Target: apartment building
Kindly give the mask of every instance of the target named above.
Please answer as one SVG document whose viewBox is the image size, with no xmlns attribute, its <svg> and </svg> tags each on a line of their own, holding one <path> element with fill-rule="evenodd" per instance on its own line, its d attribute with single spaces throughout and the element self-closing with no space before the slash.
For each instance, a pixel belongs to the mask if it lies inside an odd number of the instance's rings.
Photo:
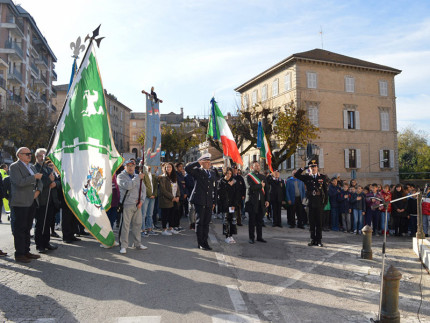
<svg viewBox="0 0 430 323">
<path fill-rule="evenodd" d="M 310 121 L 320 129 L 319 138 L 313 141 L 320 149 L 319 160 L 321 171 L 330 176 L 339 172 L 344 179 L 356 178 L 361 183 L 377 182 L 390 184 L 398 182 L 398 161 L 395 78 L 401 71 L 397 69 L 320 49 L 294 54 L 259 74 L 235 89 L 241 96 L 242 109 L 246 109 L 258 103 L 268 106 L 276 111 L 287 106 L 291 101 L 300 109 L 306 109 Z M 303 166 L 304 162 L 296 154 L 281 166 L 287 176 L 292 168 Z M 258 160 L 259 151 L 251 150 L 243 157 L 245 170 L 251 161 Z M 271 138 L 274 145 L 276 147 L 275 139 Z"/>
<path fill-rule="evenodd" d="M 47 41 L 37 26 L 35 21 L 31 15 L 19 5 L 15 5 L 11 0 L 0 0 L 0 58 L 7 66 L 7 77 L 0 78 L 0 86 L 4 82 L 6 90 L 6 97 L 0 91 L 0 102 L 6 101 L 7 108 L 20 108 L 27 112 L 28 104 L 34 104 L 40 108 L 45 108 L 50 112 L 56 111 L 51 104 L 51 98 L 56 96 L 56 92 L 51 83 L 57 80 L 57 76 L 54 70 L 54 64 L 57 60 Z M 1 68 L 5 66 L 0 62 Z"/>
</svg>

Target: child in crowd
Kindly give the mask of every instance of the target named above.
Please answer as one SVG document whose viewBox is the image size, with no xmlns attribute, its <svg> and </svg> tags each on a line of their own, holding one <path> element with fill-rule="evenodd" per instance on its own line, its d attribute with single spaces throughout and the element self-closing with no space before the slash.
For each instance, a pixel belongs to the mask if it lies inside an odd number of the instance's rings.
<svg viewBox="0 0 430 323">
<path fill-rule="evenodd" d="M 351 197 L 351 204 L 353 215 L 353 232 L 357 234 L 361 234 L 362 232 L 363 224 L 365 215 L 366 205 L 365 200 L 366 196 L 363 191 L 363 187 L 359 185 L 358 185 L 356 190 L 354 189 L 352 194 Z"/>
<path fill-rule="evenodd" d="M 415 236 L 417 231 L 417 196 L 409 196 L 407 199 L 407 207 L 406 212 L 408 215 L 410 231 L 410 236 Z M 411 195 L 417 192 L 415 187 L 411 187 L 410 193 Z"/>
<path fill-rule="evenodd" d="M 349 199 L 350 201 L 350 195 L 348 189 L 349 185 L 345 182 L 344 181 L 343 187 L 340 193 L 338 193 L 339 213 L 341 214 L 343 231 L 346 232 L 350 232 L 351 227 L 350 208 Z"/>
<path fill-rule="evenodd" d="M 387 222 L 385 222 L 385 214 L 386 208 L 384 207 L 380 207 L 381 215 L 381 234 L 385 234 L 385 230 L 387 230 L 386 235 L 389 235 L 389 228 L 391 209 L 391 204 L 388 204 L 387 215 Z M 390 190 L 390 186 L 386 184 L 387 185 L 384 185 L 383 189 L 379 194 L 381 199 L 382 199 L 387 203 L 389 203 L 392 199 L 392 195 Z"/>
</svg>

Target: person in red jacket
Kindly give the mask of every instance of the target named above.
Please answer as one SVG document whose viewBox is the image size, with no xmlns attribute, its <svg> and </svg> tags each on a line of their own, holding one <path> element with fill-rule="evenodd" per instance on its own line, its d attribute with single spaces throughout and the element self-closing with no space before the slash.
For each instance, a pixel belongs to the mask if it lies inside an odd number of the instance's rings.
<svg viewBox="0 0 430 323">
<path fill-rule="evenodd" d="M 389 235 L 389 228 L 391 209 L 391 204 L 388 204 L 387 215 L 387 223 L 385 223 L 385 214 L 386 208 L 384 207 L 380 207 L 381 213 L 381 233 L 383 234 L 385 233 L 385 229 L 387 229 L 386 235 Z M 387 185 L 384 185 L 383 189 L 379 194 L 381 199 L 382 199 L 387 203 L 389 203 L 392 199 L 392 194 L 390 190 L 390 186 L 386 184 Z"/>
</svg>

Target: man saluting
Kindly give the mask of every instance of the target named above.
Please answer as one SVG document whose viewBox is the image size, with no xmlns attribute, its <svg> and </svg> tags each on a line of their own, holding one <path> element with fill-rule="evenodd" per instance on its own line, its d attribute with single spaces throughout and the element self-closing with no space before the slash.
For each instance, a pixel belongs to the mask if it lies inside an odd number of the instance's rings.
<svg viewBox="0 0 430 323">
<path fill-rule="evenodd" d="M 309 201 L 308 208 L 309 206 L 309 214 L 310 234 L 311 240 L 308 244 L 308 246 L 316 245 L 322 247 L 322 219 L 323 207 L 327 202 L 328 197 L 327 190 L 327 176 L 318 172 L 318 165 L 316 159 L 313 159 L 308 162 L 308 167 L 304 167 L 312 169 L 310 174 L 302 174 L 305 168 L 300 168 L 293 176 L 305 183 L 306 189 L 306 195 Z"/>
<path fill-rule="evenodd" d="M 216 179 L 215 173 L 210 169 L 211 165 L 211 154 L 208 153 L 203 155 L 195 162 L 189 164 L 185 167 L 185 171 L 193 176 L 194 180 L 194 187 L 189 201 L 195 205 L 196 217 L 195 229 L 198 243 L 198 248 L 205 250 L 212 250 L 208 243 L 209 224 L 211 219 L 212 210 L 214 206 L 213 201 L 214 184 Z"/>
</svg>

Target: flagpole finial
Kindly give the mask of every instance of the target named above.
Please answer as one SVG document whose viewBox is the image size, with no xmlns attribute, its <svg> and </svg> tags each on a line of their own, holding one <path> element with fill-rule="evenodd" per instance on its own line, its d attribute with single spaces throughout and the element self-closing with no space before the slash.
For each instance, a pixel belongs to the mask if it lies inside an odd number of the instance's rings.
<svg viewBox="0 0 430 323">
<path fill-rule="evenodd" d="M 72 42 L 70 43 L 70 47 L 73 51 L 73 55 L 72 56 L 73 58 L 78 59 L 79 57 L 80 52 L 83 52 L 85 49 L 85 45 L 83 44 L 81 44 L 81 37 L 79 36 L 76 41 L 77 42 Z"/>
<path fill-rule="evenodd" d="M 92 36 L 90 37 L 88 33 L 86 37 L 85 38 L 85 43 L 88 40 L 90 40 L 90 43 L 93 39 L 96 43 L 98 48 L 99 46 L 100 48 L 100 43 L 102 39 L 106 38 L 104 37 L 97 38 L 95 37 L 99 36 L 99 32 L 101 25 L 101 23 L 93 32 Z"/>
</svg>

